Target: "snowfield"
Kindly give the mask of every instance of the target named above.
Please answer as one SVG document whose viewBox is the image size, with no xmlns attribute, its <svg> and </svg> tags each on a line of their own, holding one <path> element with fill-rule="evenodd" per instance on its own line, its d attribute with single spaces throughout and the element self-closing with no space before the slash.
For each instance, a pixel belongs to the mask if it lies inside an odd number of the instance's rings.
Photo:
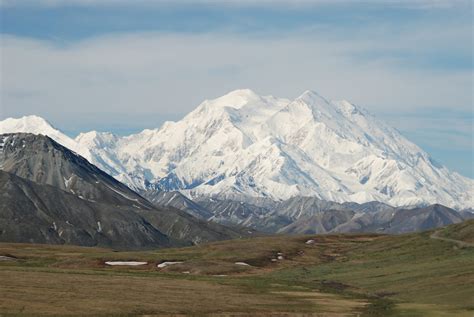
<svg viewBox="0 0 474 317">
<path fill-rule="evenodd" d="M 281 200 L 296 196 L 312 196 L 329 201 L 362 203 L 376 200 L 395 206 L 407 206 L 438 203 L 455 208 L 469 208 L 474 206 L 472 199 L 474 181 L 449 170 L 436 162 L 425 152 L 394 129 L 378 120 L 364 109 L 347 101 L 330 101 L 312 91 L 307 91 L 294 100 L 257 95 L 252 90 L 235 90 L 215 100 L 206 100 L 179 122 L 167 122 L 159 129 L 145 130 L 140 133 L 123 137 L 95 131 L 80 134 L 76 139 L 69 138 L 37 116 L 3 120 L 0 124 L 0 133 L 15 132 L 28 132 L 45 134 L 80 154 L 106 172 L 135 189 L 151 188 L 166 191 L 179 191 L 189 197 L 202 196 L 216 196 L 242 200 L 246 197 L 266 197 Z"/>
<path fill-rule="evenodd" d="M 147 262 L 133 261 L 108 261 L 104 263 L 107 265 L 114 266 L 137 266 L 149 264 Z"/>
</svg>

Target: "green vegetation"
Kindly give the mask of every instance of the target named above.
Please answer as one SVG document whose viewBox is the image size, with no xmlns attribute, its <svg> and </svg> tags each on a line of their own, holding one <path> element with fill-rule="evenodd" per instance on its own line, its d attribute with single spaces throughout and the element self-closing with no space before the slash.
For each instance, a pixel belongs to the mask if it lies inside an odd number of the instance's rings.
<svg viewBox="0 0 474 317">
<path fill-rule="evenodd" d="M 61 246 L 17 244 L 0 244 L 0 255 L 13 258 L 0 261 L 0 315 L 111 315 L 170 315 L 183 314 L 225 316 L 265 316 L 269 315 L 334 316 L 472 316 L 474 312 L 474 248 L 468 244 L 474 237 L 474 220 L 435 231 L 395 236 L 369 235 L 288 236 L 277 236 L 219 242 L 194 247 L 133 252 L 116 252 L 107 249 Z M 108 267 L 104 262 L 113 260 L 146 261 L 147 265 L 132 267 Z M 157 268 L 164 261 L 182 261 L 183 263 Z M 455 241 L 438 239 L 434 234 L 440 237 L 466 242 L 462 244 Z M 244 262 L 250 265 L 238 265 L 234 262 Z M 310 244 L 305 243 L 310 239 L 315 241 Z"/>
<path fill-rule="evenodd" d="M 449 226 L 439 230 L 440 233 L 440 237 L 444 237 L 446 238 L 458 240 L 468 243 L 474 244 L 474 220 L 469 220 L 455 226 Z"/>
</svg>

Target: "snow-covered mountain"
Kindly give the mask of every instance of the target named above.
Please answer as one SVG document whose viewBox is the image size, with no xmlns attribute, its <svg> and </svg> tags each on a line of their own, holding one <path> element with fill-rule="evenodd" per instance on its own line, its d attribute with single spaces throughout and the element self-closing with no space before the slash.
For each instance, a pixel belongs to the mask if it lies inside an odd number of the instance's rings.
<svg viewBox="0 0 474 317">
<path fill-rule="evenodd" d="M 47 134 L 57 141 L 77 152 L 119 180 L 136 189 L 150 188 L 167 191 L 179 191 L 189 197 L 202 196 L 218 196 L 222 198 L 267 197 L 278 200 L 298 196 L 313 196 L 321 199 L 339 202 L 351 201 L 356 202 L 380 201 L 396 206 L 416 205 L 438 203 L 457 208 L 472 207 L 474 181 L 460 175 L 433 161 L 427 153 L 405 138 L 397 131 L 375 118 L 365 110 L 346 101 L 332 102 L 311 91 L 307 91 L 293 101 L 267 96 L 260 96 L 249 90 L 237 90 L 214 100 L 206 100 L 179 122 L 167 122 L 160 128 L 122 137 L 108 133 L 90 132 L 81 134 L 73 141 L 49 126 L 35 122 L 28 132 Z M 30 116 L 20 119 L 8 119 L 0 123 L 0 132 L 18 132 L 16 122 L 25 121 L 21 128 L 27 129 Z"/>
<path fill-rule="evenodd" d="M 18 119 L 12 118 L 8 118 L 0 122 L 0 134 L 11 133 L 27 133 L 47 135 L 48 136 L 57 142 L 71 150 L 79 154 L 90 161 L 93 160 L 88 147 L 84 147 L 60 131 L 54 128 L 51 124 L 41 117 L 34 115 L 29 115 Z"/>
</svg>

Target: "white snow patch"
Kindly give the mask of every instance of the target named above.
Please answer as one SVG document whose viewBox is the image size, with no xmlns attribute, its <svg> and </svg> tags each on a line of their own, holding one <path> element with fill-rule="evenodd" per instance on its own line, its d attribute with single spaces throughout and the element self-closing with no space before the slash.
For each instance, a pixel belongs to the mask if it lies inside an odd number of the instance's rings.
<svg viewBox="0 0 474 317">
<path fill-rule="evenodd" d="M 0 261 L 15 261 L 16 259 L 12 257 L 6 256 L 0 256 Z"/>
<path fill-rule="evenodd" d="M 134 261 L 109 261 L 105 262 L 106 265 L 115 266 L 135 266 L 144 265 L 148 264 L 148 262 Z"/>
<path fill-rule="evenodd" d="M 3 149 L 4 146 L 9 137 L 4 137 L 0 138 L 0 149 Z"/>
<path fill-rule="evenodd" d="M 138 203 L 140 203 L 138 199 L 136 198 L 132 198 L 121 192 L 117 190 L 112 187 L 111 187 L 106 184 L 107 187 L 120 195 L 125 198 L 129 200 L 134 201 Z"/>
<path fill-rule="evenodd" d="M 184 263 L 179 261 L 174 262 L 170 261 L 165 261 L 167 262 L 163 262 L 157 265 L 158 268 L 164 268 L 168 266 L 177 264 Z"/>
<path fill-rule="evenodd" d="M 236 265 L 247 266 L 252 266 L 248 264 L 249 263 L 241 262 L 237 262 L 233 263 Z"/>
<path fill-rule="evenodd" d="M 67 187 L 65 188 L 69 188 L 70 185 L 72 180 L 75 175 L 73 174 L 67 179 L 64 177 L 63 176 L 65 186 Z"/>
<path fill-rule="evenodd" d="M 305 243 L 305 244 L 310 245 L 315 243 L 315 240 L 309 239 L 311 240 L 307 240 Z"/>
</svg>

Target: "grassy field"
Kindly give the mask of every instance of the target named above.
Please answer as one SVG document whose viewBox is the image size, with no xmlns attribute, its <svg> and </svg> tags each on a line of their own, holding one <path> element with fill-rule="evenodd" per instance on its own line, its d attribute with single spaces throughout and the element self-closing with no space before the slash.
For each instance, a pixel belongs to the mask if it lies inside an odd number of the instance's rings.
<svg viewBox="0 0 474 317">
<path fill-rule="evenodd" d="M 16 244 L 0 244 L 0 316 L 77 315 L 129 315 L 262 316 L 474 316 L 474 248 L 467 244 L 433 238 L 433 234 L 450 239 L 472 242 L 474 234 L 474 220 L 431 232 L 394 236 L 366 235 L 292 236 L 276 236 L 221 242 L 187 248 L 132 252 L 116 252 L 107 249 L 59 246 Z M 129 261 L 147 261 L 147 265 L 132 267 L 110 267 L 103 262 L 116 260 Z M 162 268 L 156 266 L 164 261 L 183 262 Z M 249 265 L 240 265 L 235 262 L 243 262 Z"/>
</svg>

